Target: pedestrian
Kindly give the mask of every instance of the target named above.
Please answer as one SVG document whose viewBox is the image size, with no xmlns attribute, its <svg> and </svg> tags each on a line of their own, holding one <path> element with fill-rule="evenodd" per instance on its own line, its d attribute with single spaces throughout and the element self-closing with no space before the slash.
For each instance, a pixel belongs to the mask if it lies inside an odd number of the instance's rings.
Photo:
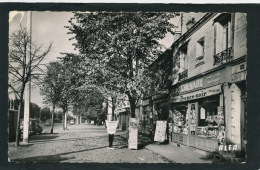
<svg viewBox="0 0 260 170">
<path fill-rule="evenodd" d="M 113 146 L 114 134 L 115 134 L 118 123 L 118 121 L 106 121 L 106 125 L 108 134 L 109 146 L 106 148 L 110 149 L 114 149 Z"/>
</svg>

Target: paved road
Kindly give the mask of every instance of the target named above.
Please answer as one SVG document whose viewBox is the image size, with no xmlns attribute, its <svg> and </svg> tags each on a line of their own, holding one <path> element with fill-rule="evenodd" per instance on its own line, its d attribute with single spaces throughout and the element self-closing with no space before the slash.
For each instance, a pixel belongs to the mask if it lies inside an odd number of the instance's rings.
<svg viewBox="0 0 260 170">
<path fill-rule="evenodd" d="M 123 162 L 128 163 L 169 163 L 169 161 L 158 155 L 149 150 L 143 149 L 135 150 L 131 150 L 127 148 L 126 141 L 123 136 L 127 133 L 122 131 L 117 131 L 116 135 L 113 142 L 115 149 L 113 150 L 107 150 L 108 142 L 108 136 L 104 127 L 105 126 L 98 126 L 90 124 L 72 125 L 68 125 L 68 130 L 63 131 L 62 124 L 56 123 L 54 130 L 54 134 L 49 134 L 50 127 L 44 127 L 43 134 L 39 135 L 32 136 L 30 139 L 30 145 L 15 147 L 13 143 L 9 143 L 9 157 L 11 161 L 20 162 L 68 162 L 72 163 L 77 162 L 87 162 L 110 163 L 119 163 Z"/>
</svg>

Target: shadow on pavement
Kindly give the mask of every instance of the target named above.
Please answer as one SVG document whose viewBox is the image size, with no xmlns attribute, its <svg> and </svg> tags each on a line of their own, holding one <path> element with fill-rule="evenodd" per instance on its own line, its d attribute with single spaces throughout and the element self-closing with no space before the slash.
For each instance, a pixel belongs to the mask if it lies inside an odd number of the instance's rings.
<svg viewBox="0 0 260 170">
<path fill-rule="evenodd" d="M 74 154 L 87 151 L 99 149 L 107 148 L 107 146 L 101 146 L 103 147 L 92 148 L 83 150 L 67 152 L 53 155 L 45 155 L 32 157 L 22 158 L 15 159 L 11 159 L 11 162 L 60 162 L 66 160 L 74 159 L 76 157 L 61 157 L 70 154 Z M 126 146 L 120 147 L 117 146 L 123 146 L 121 145 L 115 145 L 113 146 L 117 149 L 121 149 L 125 147 Z"/>
<path fill-rule="evenodd" d="M 45 140 L 54 139 L 58 137 L 59 137 L 58 133 L 52 133 L 54 134 L 46 133 L 41 133 L 43 134 L 39 135 L 30 136 L 30 140 L 32 141 Z"/>
<path fill-rule="evenodd" d="M 83 137 L 79 138 L 81 137 L 76 138 L 72 138 L 60 139 L 54 139 L 60 136 L 58 136 L 54 138 L 49 138 L 48 140 L 48 137 L 35 140 L 32 140 L 34 144 L 35 143 L 46 143 L 46 142 L 50 143 L 54 142 L 52 143 L 57 142 L 66 142 L 75 141 L 87 139 L 92 139 L 95 137 Z M 94 138 L 100 138 L 105 136 L 98 136 Z"/>
</svg>

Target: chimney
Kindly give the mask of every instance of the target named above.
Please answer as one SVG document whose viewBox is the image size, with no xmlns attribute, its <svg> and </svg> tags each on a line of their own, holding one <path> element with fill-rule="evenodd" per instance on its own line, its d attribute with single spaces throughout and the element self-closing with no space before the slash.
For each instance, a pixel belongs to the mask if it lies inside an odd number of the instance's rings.
<svg viewBox="0 0 260 170">
<path fill-rule="evenodd" d="M 192 26 L 193 26 L 195 22 L 195 18 L 193 17 L 191 18 L 190 16 L 186 24 L 187 28 L 188 31 Z"/>
</svg>

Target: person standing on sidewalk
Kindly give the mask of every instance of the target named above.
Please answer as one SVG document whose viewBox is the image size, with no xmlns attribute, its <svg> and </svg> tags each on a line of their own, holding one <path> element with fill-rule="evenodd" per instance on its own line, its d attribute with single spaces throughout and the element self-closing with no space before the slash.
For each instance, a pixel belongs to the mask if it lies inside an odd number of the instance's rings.
<svg viewBox="0 0 260 170">
<path fill-rule="evenodd" d="M 114 149 L 113 146 L 114 134 L 115 134 L 118 123 L 118 121 L 113 121 L 113 119 L 110 121 L 106 120 L 106 126 L 108 135 L 109 145 L 107 148 L 110 149 Z"/>
</svg>

